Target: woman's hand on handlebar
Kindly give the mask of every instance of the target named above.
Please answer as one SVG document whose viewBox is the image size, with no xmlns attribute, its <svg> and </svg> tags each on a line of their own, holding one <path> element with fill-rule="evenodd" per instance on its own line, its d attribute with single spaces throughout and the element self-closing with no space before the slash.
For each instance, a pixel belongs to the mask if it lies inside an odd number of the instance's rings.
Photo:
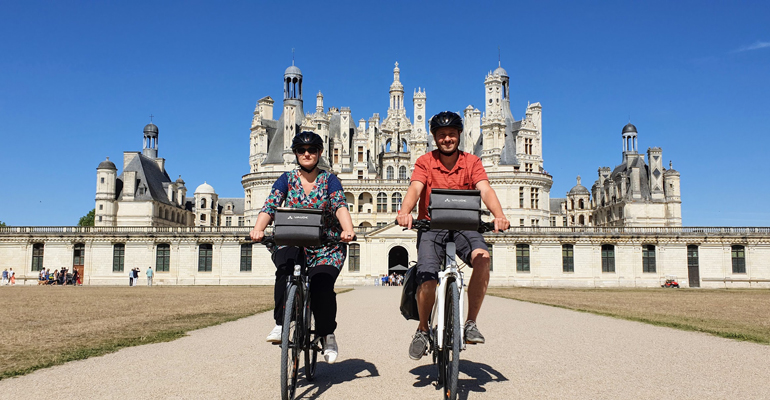
<svg viewBox="0 0 770 400">
<path fill-rule="evenodd" d="M 398 214 L 396 221 L 399 225 L 408 229 L 411 229 L 413 220 L 411 213 L 408 213 L 404 214 Z"/>
<path fill-rule="evenodd" d="M 507 218 L 503 217 L 499 217 L 501 218 L 494 218 L 493 222 L 495 228 L 494 232 L 500 232 L 506 230 L 510 227 L 510 223 Z"/>
<path fill-rule="evenodd" d="M 351 230 L 352 231 L 343 230 L 340 236 L 340 241 L 347 243 L 351 242 L 351 241 L 355 240 L 356 236 L 355 232 Z"/>
<path fill-rule="evenodd" d="M 261 242 L 265 236 L 264 230 L 251 229 L 250 234 L 249 234 L 251 239 L 256 242 Z"/>
</svg>

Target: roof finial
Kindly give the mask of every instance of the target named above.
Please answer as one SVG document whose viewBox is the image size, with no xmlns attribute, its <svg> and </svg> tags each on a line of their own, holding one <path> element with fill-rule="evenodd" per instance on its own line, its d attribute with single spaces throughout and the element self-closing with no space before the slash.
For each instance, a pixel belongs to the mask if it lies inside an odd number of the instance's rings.
<svg viewBox="0 0 770 400">
<path fill-rule="evenodd" d="M 296 49 L 292 48 L 292 66 L 296 65 L 295 64 L 295 50 Z"/>
<path fill-rule="evenodd" d="M 581 185 L 581 178 L 579 174 L 577 177 L 577 184 L 580 185 Z"/>
<path fill-rule="evenodd" d="M 669 169 L 673 169 L 672 165 L 672 161 L 670 159 L 669 165 Z"/>
<path fill-rule="evenodd" d="M 501 67 L 501 59 L 500 50 L 500 46 L 498 46 L 498 67 Z"/>
<path fill-rule="evenodd" d="M 151 123 L 153 123 L 153 119 L 154 115 L 151 114 L 150 116 L 151 120 Z"/>
</svg>

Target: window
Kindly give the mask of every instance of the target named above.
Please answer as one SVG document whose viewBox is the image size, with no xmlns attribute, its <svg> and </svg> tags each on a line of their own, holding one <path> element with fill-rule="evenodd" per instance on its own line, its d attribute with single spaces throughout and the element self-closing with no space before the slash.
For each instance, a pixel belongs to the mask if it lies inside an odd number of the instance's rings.
<svg viewBox="0 0 770 400">
<path fill-rule="evenodd" d="M 398 179 L 403 181 L 408 179 L 407 174 L 407 168 L 404 166 L 400 166 L 399 169 L 399 177 Z"/>
<path fill-rule="evenodd" d="M 355 243 L 349 243 L 349 272 L 360 272 L 360 245 Z"/>
<path fill-rule="evenodd" d="M 656 273 L 655 250 L 655 245 L 643 245 L 642 248 L 643 273 Z"/>
<path fill-rule="evenodd" d="M 156 265 L 155 272 L 169 272 L 170 268 L 170 244 L 158 244 L 156 252 Z"/>
<path fill-rule="evenodd" d="M 198 272 L 211 272 L 212 270 L 213 248 L 212 244 L 199 244 L 199 255 Z"/>
<path fill-rule="evenodd" d="M 101 203 L 99 206 L 99 210 L 103 210 L 103 206 Z"/>
<path fill-rule="evenodd" d="M 584 209 L 584 201 L 585 200 L 581 199 L 579 201 L 579 207 L 580 209 Z"/>
<path fill-rule="evenodd" d="M 338 164 L 339 162 L 339 149 L 337 148 L 335 148 L 333 153 L 334 163 L 334 164 Z"/>
<path fill-rule="evenodd" d="M 113 246 L 113 272 L 123 272 L 124 270 L 125 246 L 125 245 L 120 243 Z"/>
<path fill-rule="evenodd" d="M 601 249 L 602 265 L 602 272 L 613 273 L 615 272 L 614 245 L 602 245 Z"/>
<path fill-rule="evenodd" d="M 565 217 L 562 218 L 563 226 L 566 227 L 568 226 L 568 219 Z"/>
<path fill-rule="evenodd" d="M 556 227 L 556 218 L 555 216 L 551 216 L 550 219 L 550 226 L 552 227 Z"/>
<path fill-rule="evenodd" d="M 696 245 L 688 245 L 687 248 L 687 257 L 688 267 L 692 267 L 696 268 L 699 266 L 698 259 L 698 246 Z"/>
<path fill-rule="evenodd" d="M 490 259 L 489 264 L 489 269 L 491 273 L 493 270 L 493 243 L 489 243 L 487 242 L 486 244 L 488 248 L 488 251 Z"/>
<path fill-rule="evenodd" d="M 745 250 L 744 246 L 740 245 L 734 245 L 731 252 L 732 260 L 732 273 L 746 273 L 745 258 Z"/>
<path fill-rule="evenodd" d="M 201 214 L 200 220 L 203 222 L 207 221 L 206 220 L 206 216 L 205 214 Z"/>
<path fill-rule="evenodd" d="M 532 142 L 533 140 L 529 138 L 525 138 L 527 139 L 524 139 L 524 146 L 525 154 L 530 155 L 532 154 Z"/>
<path fill-rule="evenodd" d="M 226 217 L 226 221 L 225 225 L 229 227 L 230 226 L 232 226 L 232 217 L 228 216 Z"/>
<path fill-rule="evenodd" d="M 364 178 L 364 174 L 363 170 L 358 170 L 358 178 L 359 180 L 363 180 Z"/>
<path fill-rule="evenodd" d="M 362 162 L 364 161 L 363 156 L 364 152 L 363 151 L 363 147 L 359 146 L 358 149 L 358 162 Z"/>
<path fill-rule="evenodd" d="M 523 219 L 520 219 L 520 226 L 523 227 L 524 227 L 525 223 L 525 219 L 521 218 Z"/>
<path fill-rule="evenodd" d="M 394 212 L 398 212 L 399 210 L 402 199 L 402 195 L 399 193 L 394 193 L 391 197 L 391 211 Z"/>
<path fill-rule="evenodd" d="M 571 244 L 563 244 L 562 247 L 562 256 L 563 272 L 574 272 L 574 246 Z"/>
<path fill-rule="evenodd" d="M 525 188 L 521 187 L 519 189 L 519 206 L 520 208 L 524 208 L 524 189 Z"/>
<path fill-rule="evenodd" d="M 580 215 L 579 218 L 579 225 L 583 226 L 584 224 L 585 226 L 585 220 L 584 215 Z"/>
<path fill-rule="evenodd" d="M 201 200 L 201 208 L 204 209 L 206 208 L 206 199 L 204 198 L 202 199 Z"/>
<path fill-rule="evenodd" d="M 517 272 L 530 272 L 529 244 L 516 244 L 516 264 Z"/>
<path fill-rule="evenodd" d="M 388 197 L 386 193 L 382 192 L 380 192 L 377 196 L 377 212 L 387 212 L 387 201 Z"/>
<path fill-rule="evenodd" d="M 241 216 L 239 216 L 238 219 L 238 226 L 241 227 L 245 226 L 245 217 Z"/>
<path fill-rule="evenodd" d="M 84 265 L 85 253 L 85 245 L 82 243 L 78 243 L 74 245 L 73 258 L 73 266 L 80 266 Z"/>
<path fill-rule="evenodd" d="M 525 163 L 525 172 L 533 172 L 533 165 L 530 163 Z"/>
<path fill-rule="evenodd" d="M 240 272 L 248 272 L 252 271 L 252 243 L 241 244 L 240 268 Z"/>
<path fill-rule="evenodd" d="M 539 189 L 537 188 L 531 188 L 531 208 L 534 209 L 538 209 L 539 207 Z"/>
<path fill-rule="evenodd" d="M 104 177 L 103 178 L 102 176 L 100 181 L 103 185 L 105 182 L 105 181 Z"/>
<path fill-rule="evenodd" d="M 394 171 L 395 171 L 393 166 L 388 166 L 386 170 L 386 179 L 390 180 L 394 179 Z"/>
<path fill-rule="evenodd" d="M 44 244 L 40 243 L 36 243 L 33 245 L 32 260 L 32 271 L 41 271 L 43 268 Z"/>
</svg>

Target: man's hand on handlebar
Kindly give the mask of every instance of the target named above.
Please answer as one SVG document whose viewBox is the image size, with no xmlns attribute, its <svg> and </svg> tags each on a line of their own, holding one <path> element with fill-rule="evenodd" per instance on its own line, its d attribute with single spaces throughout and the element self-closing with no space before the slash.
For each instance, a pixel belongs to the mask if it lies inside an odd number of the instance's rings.
<svg viewBox="0 0 770 400">
<path fill-rule="evenodd" d="M 510 227 L 510 223 L 507 218 L 503 217 L 499 217 L 501 218 L 494 218 L 493 222 L 495 227 L 494 233 L 495 232 L 500 232 L 506 230 Z"/>
<path fill-rule="evenodd" d="M 252 230 L 251 230 L 249 235 L 252 240 L 256 242 L 261 242 L 265 236 L 264 230 L 258 230 L 254 229 Z"/>
<path fill-rule="evenodd" d="M 413 220 L 411 213 L 408 213 L 404 214 L 398 214 L 396 221 L 399 225 L 408 229 L 411 229 Z"/>
</svg>

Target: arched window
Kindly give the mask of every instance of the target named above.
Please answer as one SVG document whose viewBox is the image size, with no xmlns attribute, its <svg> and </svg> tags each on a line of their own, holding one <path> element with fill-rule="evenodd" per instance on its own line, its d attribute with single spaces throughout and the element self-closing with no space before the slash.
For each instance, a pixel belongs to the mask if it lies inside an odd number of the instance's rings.
<svg viewBox="0 0 770 400">
<path fill-rule="evenodd" d="M 579 218 L 579 225 L 585 225 L 585 219 L 584 215 L 580 215 Z"/>
<path fill-rule="evenodd" d="M 385 147 L 385 151 L 386 153 L 391 151 L 391 140 L 387 140 Z"/>
<path fill-rule="evenodd" d="M 570 200 L 570 209 L 572 210 L 576 209 L 575 208 L 574 200 Z"/>
<path fill-rule="evenodd" d="M 401 193 L 394 193 L 391 197 L 391 203 L 392 207 L 391 211 L 394 212 L 398 212 L 402 201 L 402 197 Z"/>
<path fill-rule="evenodd" d="M 406 180 L 408 179 L 407 174 L 407 168 L 404 166 L 400 166 L 399 169 L 399 180 Z"/>
<path fill-rule="evenodd" d="M 405 153 L 408 152 L 407 140 L 402 140 L 402 142 L 401 151 Z"/>
<path fill-rule="evenodd" d="M 199 206 L 203 209 L 207 208 L 206 207 L 206 200 L 207 199 L 203 198 L 201 200 L 201 206 Z"/>
<path fill-rule="evenodd" d="M 377 212 L 387 212 L 387 201 L 388 197 L 386 193 L 382 192 L 380 192 L 377 196 Z"/>
<path fill-rule="evenodd" d="M 394 179 L 394 173 L 395 171 L 393 166 L 388 166 L 386 170 L 386 179 L 390 180 Z"/>
<path fill-rule="evenodd" d="M 584 209 L 584 201 L 585 200 L 581 199 L 579 201 L 579 207 L 580 209 Z"/>
</svg>

